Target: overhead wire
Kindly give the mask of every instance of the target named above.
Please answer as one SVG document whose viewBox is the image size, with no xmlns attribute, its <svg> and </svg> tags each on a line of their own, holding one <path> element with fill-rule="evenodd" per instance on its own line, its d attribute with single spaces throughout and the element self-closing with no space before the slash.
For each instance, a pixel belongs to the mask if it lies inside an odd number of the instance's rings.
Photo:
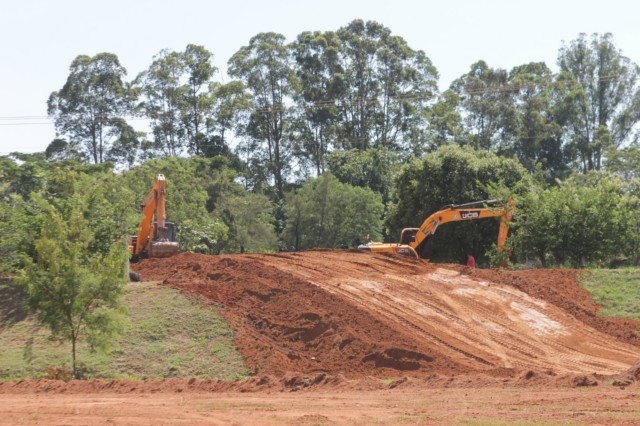
<svg viewBox="0 0 640 426">
<path fill-rule="evenodd" d="M 329 108 L 333 107 L 344 108 L 353 106 L 383 104 L 389 101 L 402 102 L 411 102 L 426 101 L 442 95 L 449 90 L 441 92 L 436 91 L 406 95 L 390 95 L 385 98 L 375 97 L 331 99 L 295 105 L 273 104 L 267 106 L 249 109 L 243 108 L 221 108 L 218 112 L 227 113 L 245 109 L 249 113 L 280 113 L 290 110 L 303 110 Z M 576 80 L 558 80 L 554 81 L 542 81 L 526 83 L 499 84 L 475 88 L 462 88 L 462 94 L 473 96 L 491 93 L 502 93 L 517 92 L 523 89 L 548 86 L 582 84 Z M 53 124 L 53 120 L 50 116 L 25 115 L 23 116 L 0 116 L 0 126 L 49 125 Z M 152 121 L 159 118 L 153 118 L 137 116 L 115 116 L 108 119 L 123 119 L 131 121 Z M 625 79 L 615 75 L 607 75 L 599 78 L 599 82 L 623 81 Z"/>
</svg>

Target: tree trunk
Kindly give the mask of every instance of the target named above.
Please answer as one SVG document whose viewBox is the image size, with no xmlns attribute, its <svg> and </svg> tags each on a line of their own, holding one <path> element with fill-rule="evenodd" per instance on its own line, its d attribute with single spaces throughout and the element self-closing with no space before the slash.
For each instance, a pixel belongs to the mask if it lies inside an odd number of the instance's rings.
<svg viewBox="0 0 640 426">
<path fill-rule="evenodd" d="M 76 341 L 77 339 L 75 335 L 72 335 L 72 363 L 73 377 L 74 379 L 78 379 L 77 375 L 76 360 Z"/>
</svg>

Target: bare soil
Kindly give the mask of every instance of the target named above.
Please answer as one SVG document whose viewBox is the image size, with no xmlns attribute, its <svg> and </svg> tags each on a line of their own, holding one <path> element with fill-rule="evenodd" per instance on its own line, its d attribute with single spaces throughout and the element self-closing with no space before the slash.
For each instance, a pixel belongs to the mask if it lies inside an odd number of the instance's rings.
<svg viewBox="0 0 640 426">
<path fill-rule="evenodd" d="M 486 387 L 415 387 L 410 380 L 392 389 L 363 390 L 356 387 L 304 390 L 296 392 L 279 392 L 267 391 L 252 393 L 214 392 L 101 393 L 51 393 L 3 394 L 0 400 L 0 424 L 5 425 L 214 425 L 399 425 L 478 424 L 482 425 L 535 424 L 560 424 L 565 425 L 606 424 L 637 425 L 640 418 L 640 387 L 635 385 L 622 389 L 609 386 L 599 386 L 575 388 L 539 386 L 527 387 L 496 386 Z"/>
<path fill-rule="evenodd" d="M 235 343 L 255 376 L 241 381 L 224 381 L 192 379 L 85 381 L 26 380 L 16 383 L 0 383 L 0 424 L 353 424 L 438 424 L 535 420 L 572 424 L 637 424 L 640 420 L 640 321 L 598 317 L 598 306 L 577 283 L 578 270 L 503 271 L 470 269 L 456 265 L 426 264 L 406 258 L 346 251 L 312 251 L 301 253 L 218 256 L 183 254 L 167 259 L 145 260 L 134 267 L 147 280 L 157 280 L 219 306 L 234 330 Z"/>
<path fill-rule="evenodd" d="M 260 374 L 283 375 L 289 373 L 344 375 L 350 378 L 366 376 L 391 377 L 400 375 L 421 376 L 434 373 L 446 375 L 480 372 L 496 376 L 513 377 L 524 371 L 583 374 L 615 374 L 625 370 L 640 359 L 639 321 L 606 319 L 596 316 L 598 307 L 578 284 L 575 270 L 502 271 L 468 269 L 460 266 L 428 264 L 400 257 L 345 251 L 310 251 L 267 255 L 215 256 L 184 254 L 168 259 L 144 261 L 136 269 L 147 279 L 163 280 L 165 284 L 199 295 L 223 307 L 223 313 L 236 331 L 235 341 L 248 366 Z"/>
</svg>

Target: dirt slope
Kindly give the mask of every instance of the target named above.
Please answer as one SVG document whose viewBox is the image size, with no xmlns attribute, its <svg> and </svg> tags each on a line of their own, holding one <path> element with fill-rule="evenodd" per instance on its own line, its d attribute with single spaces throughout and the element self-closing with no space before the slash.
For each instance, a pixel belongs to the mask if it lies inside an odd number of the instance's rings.
<svg viewBox="0 0 640 426">
<path fill-rule="evenodd" d="M 223 312 L 236 331 L 235 342 L 250 367 L 261 373 L 282 375 L 288 372 L 343 374 L 349 377 L 372 375 L 380 377 L 402 374 L 453 374 L 483 372 L 495 375 L 512 375 L 529 370 L 563 373 L 614 374 L 628 369 L 640 356 L 636 332 L 640 327 L 635 321 L 619 325 L 618 339 L 606 334 L 610 323 L 585 314 L 596 309 L 580 296 L 575 303 L 575 312 L 563 308 L 561 301 L 580 291 L 573 275 L 560 271 L 539 271 L 548 283 L 550 275 L 558 274 L 558 290 L 546 301 L 549 288 L 536 289 L 535 273 L 507 275 L 498 271 L 470 271 L 454 266 L 423 264 L 404 258 L 343 251 L 312 251 L 266 255 L 211 256 L 184 254 L 169 259 L 146 260 L 135 267 L 147 279 L 163 280 L 166 284 L 201 295 L 223 307 Z M 512 285 L 517 280 L 528 294 Z"/>
</svg>

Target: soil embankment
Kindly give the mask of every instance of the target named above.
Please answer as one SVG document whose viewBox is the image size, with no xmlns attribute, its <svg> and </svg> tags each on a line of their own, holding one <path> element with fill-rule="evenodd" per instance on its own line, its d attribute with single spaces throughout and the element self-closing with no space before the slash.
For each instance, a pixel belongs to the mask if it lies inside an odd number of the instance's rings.
<svg viewBox="0 0 640 426">
<path fill-rule="evenodd" d="M 202 296 L 213 303 L 218 304 L 236 332 L 235 341 L 248 366 L 258 373 L 280 376 L 290 373 L 390 377 L 432 374 L 450 375 L 483 373 L 495 377 L 516 376 L 528 370 L 548 374 L 615 374 L 625 371 L 640 358 L 639 323 L 631 320 L 610 320 L 596 316 L 597 306 L 577 283 L 576 271 L 558 270 L 520 271 L 471 270 L 454 265 L 424 264 L 405 258 L 346 251 L 310 251 L 299 253 L 217 256 L 182 254 L 169 259 L 144 260 L 134 268 L 147 279 L 162 280 L 165 284 Z"/>
</svg>

